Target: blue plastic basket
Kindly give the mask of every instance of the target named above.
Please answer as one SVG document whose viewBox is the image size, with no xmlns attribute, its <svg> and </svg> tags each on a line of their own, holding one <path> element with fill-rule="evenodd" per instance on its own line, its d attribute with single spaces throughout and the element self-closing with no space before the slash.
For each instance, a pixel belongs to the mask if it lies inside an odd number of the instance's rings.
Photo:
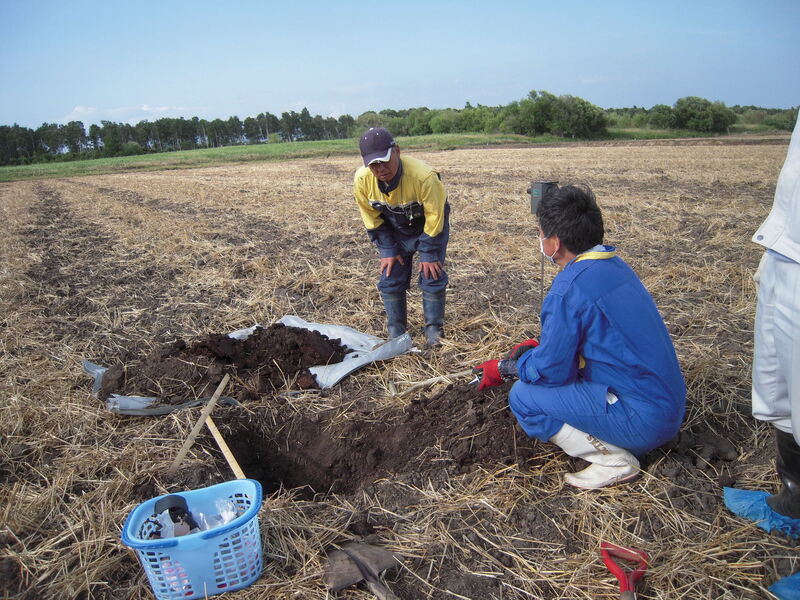
<svg viewBox="0 0 800 600">
<path fill-rule="evenodd" d="M 232 501 L 237 510 L 237 518 L 222 526 L 184 536 L 165 539 L 147 539 L 157 527 L 153 521 L 155 504 L 162 496 L 146 501 L 133 510 L 126 519 L 122 532 L 122 543 L 136 550 L 155 596 L 160 600 L 201 598 L 244 588 L 258 579 L 263 567 L 262 548 L 257 515 L 262 501 L 262 490 L 259 482 L 251 479 L 240 479 L 181 493 L 193 514 L 203 513 L 209 515 L 218 513 L 215 502 L 220 499 Z"/>
</svg>

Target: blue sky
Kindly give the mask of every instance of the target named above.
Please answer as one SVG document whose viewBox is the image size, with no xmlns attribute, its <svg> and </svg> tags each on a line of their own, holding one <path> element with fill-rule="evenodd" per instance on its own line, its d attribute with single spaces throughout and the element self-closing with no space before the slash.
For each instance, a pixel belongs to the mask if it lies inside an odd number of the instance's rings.
<svg viewBox="0 0 800 600">
<path fill-rule="evenodd" d="M 0 0 L 0 123 L 37 127 L 44 122 L 83 121 L 86 126 L 105 120 L 133 123 L 168 116 L 222 118 L 307 109 L 322 116 L 358 115 L 369 109 L 424 107 L 462 107 L 466 104 L 504 105 L 524 97 L 533 89 L 578 96 L 604 108 L 669 104 L 689 94 L 733 104 L 786 108 L 800 104 L 800 2 L 796 0 L 705 0 L 661 2 L 633 1 L 469 1 L 401 0 L 393 2 L 207 0 Z"/>
</svg>

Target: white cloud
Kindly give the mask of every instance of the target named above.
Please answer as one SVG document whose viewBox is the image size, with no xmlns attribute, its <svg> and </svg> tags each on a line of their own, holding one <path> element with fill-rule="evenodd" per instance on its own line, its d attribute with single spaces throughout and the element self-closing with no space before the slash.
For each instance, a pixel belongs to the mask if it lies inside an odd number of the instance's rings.
<svg viewBox="0 0 800 600">
<path fill-rule="evenodd" d="M 142 120 L 156 120 L 163 117 L 179 117 L 190 118 L 205 110 L 201 107 L 165 106 L 153 106 L 146 103 L 139 106 L 131 106 L 107 108 L 102 108 L 78 105 L 67 115 L 61 118 L 59 122 L 65 123 L 76 120 L 81 121 L 86 125 L 90 123 L 99 123 L 104 120 L 134 124 Z"/>
</svg>

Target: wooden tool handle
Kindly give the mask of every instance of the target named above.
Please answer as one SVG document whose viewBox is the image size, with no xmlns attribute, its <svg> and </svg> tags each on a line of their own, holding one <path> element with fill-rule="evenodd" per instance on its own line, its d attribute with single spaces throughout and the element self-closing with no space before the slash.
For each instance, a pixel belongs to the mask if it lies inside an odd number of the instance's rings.
<svg viewBox="0 0 800 600">
<path fill-rule="evenodd" d="M 246 476 L 242 470 L 221 434 L 211 416 L 209 415 L 206 421 L 206 425 L 217 443 L 219 448 L 223 454 L 230 467 L 238 479 L 245 479 Z"/>
<path fill-rule="evenodd" d="M 219 398 L 230 379 L 230 375 L 226 373 L 209 401 L 204 408 L 198 420 L 195 424 L 176 457 L 166 473 L 170 475 L 174 474 L 180 464 L 185 457 L 191 447 L 209 415 L 213 410 Z"/>
<path fill-rule="evenodd" d="M 472 369 L 454 373 L 435 377 L 422 381 L 416 383 L 411 386 L 397 395 L 398 398 L 403 397 L 417 390 L 433 384 L 446 381 L 448 382 L 453 379 L 467 376 L 473 374 Z"/>
</svg>

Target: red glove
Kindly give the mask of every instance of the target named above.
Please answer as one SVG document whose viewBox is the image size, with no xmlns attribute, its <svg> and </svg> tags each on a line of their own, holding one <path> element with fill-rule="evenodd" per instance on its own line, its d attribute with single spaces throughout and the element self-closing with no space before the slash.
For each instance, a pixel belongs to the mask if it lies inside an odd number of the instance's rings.
<svg viewBox="0 0 800 600">
<path fill-rule="evenodd" d="M 529 339 L 518 344 L 514 346 L 508 354 L 506 358 L 512 360 L 517 360 L 522 357 L 523 354 L 530 350 L 539 345 L 538 341 L 534 339 Z"/>
<path fill-rule="evenodd" d="M 498 366 L 499 360 L 495 359 L 493 360 L 486 361 L 473 369 L 473 372 L 482 376 L 478 388 L 479 390 L 500 385 L 505 382 L 499 371 Z"/>
</svg>

